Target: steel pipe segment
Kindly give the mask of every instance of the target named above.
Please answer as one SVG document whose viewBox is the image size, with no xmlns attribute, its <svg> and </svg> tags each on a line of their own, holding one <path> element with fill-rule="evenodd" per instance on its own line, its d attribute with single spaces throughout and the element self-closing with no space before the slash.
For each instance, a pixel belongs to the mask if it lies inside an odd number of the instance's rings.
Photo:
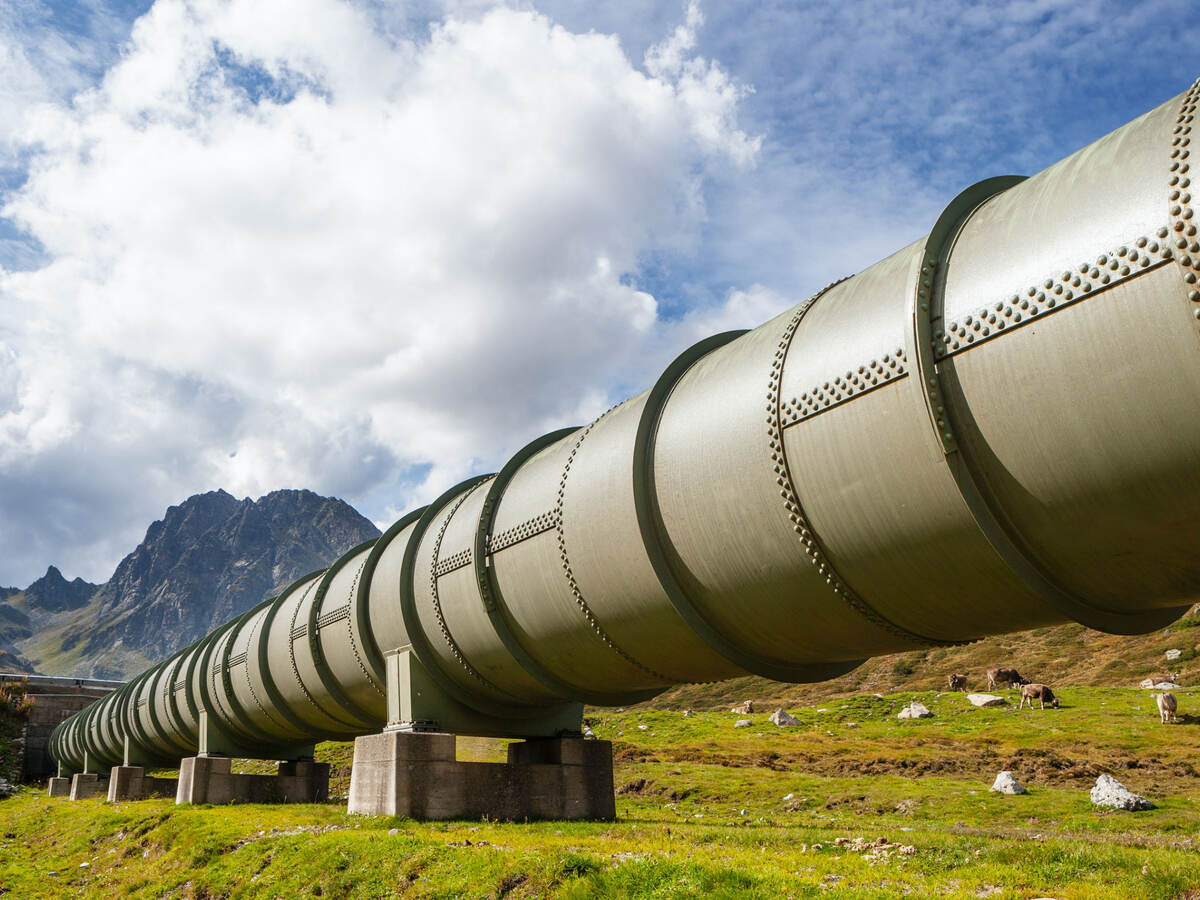
<svg viewBox="0 0 1200 900">
<path fill-rule="evenodd" d="M 867 657 L 1073 620 L 1101 630 L 1131 634 L 1160 628 L 1199 600 L 1200 475 L 1200 254 L 1190 155 L 1200 84 L 1034 177 L 988 179 L 957 196 L 924 238 L 746 333 L 719 334 L 682 353 L 649 391 L 615 406 L 584 427 L 560 430 L 529 443 L 495 475 L 468 479 L 321 571 L 308 576 L 56 728 L 52 753 L 69 768 L 116 758 L 126 738 L 148 758 L 195 749 L 201 711 L 262 757 L 303 742 L 377 731 L 385 722 L 385 653 L 407 650 L 466 729 L 472 714 L 522 737 L 540 713 L 568 702 L 630 703 L 677 684 L 759 674 L 786 680 L 816 680 L 844 673 Z"/>
</svg>

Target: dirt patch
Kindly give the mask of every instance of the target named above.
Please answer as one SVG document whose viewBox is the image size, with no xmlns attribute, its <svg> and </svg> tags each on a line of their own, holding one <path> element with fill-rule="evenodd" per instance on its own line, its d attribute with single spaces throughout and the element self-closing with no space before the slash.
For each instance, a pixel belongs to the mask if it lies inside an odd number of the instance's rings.
<svg viewBox="0 0 1200 900">
<path fill-rule="evenodd" d="M 1062 786 L 1076 784 L 1082 780 L 1093 780 L 1101 774 L 1137 769 L 1140 777 L 1157 781 L 1200 777 L 1200 772 L 1191 762 L 1153 757 L 1135 758 L 1114 755 L 1107 758 L 1085 758 L 1072 756 L 1054 749 L 1019 748 L 1010 752 L 999 752 L 991 747 L 977 747 L 970 743 L 937 740 L 914 753 L 911 743 L 891 755 L 884 755 L 889 747 L 877 748 L 880 752 L 867 757 L 855 756 L 835 745 L 818 752 L 803 750 L 766 751 L 749 749 L 745 752 L 687 747 L 657 748 L 653 757 L 630 744 L 614 744 L 614 759 L 619 763 L 658 762 L 686 762 L 737 768 L 759 768 L 831 777 L 899 775 L 906 777 L 932 776 L 990 778 L 999 770 L 1012 770 L 1022 782 Z M 953 748 L 953 752 L 930 752 L 930 746 Z M 641 789 L 630 788 L 628 792 L 639 793 Z"/>
</svg>

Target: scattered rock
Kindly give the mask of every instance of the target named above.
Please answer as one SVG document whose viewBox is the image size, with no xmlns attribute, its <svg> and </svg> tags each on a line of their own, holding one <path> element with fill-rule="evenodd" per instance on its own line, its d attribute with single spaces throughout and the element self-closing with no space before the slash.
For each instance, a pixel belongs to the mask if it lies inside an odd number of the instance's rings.
<svg viewBox="0 0 1200 900">
<path fill-rule="evenodd" d="M 1103 774 L 1098 777 L 1096 784 L 1092 789 L 1090 794 L 1092 803 L 1098 806 L 1106 806 L 1128 811 L 1146 810 L 1155 808 L 1154 804 L 1142 796 L 1134 794 L 1112 776 Z"/>
<path fill-rule="evenodd" d="M 648 730 L 648 726 L 643 724 L 640 724 L 637 726 L 639 730 L 644 731 Z"/>
<path fill-rule="evenodd" d="M 690 709 L 686 709 L 683 714 L 684 717 L 694 717 L 694 712 Z"/>
<path fill-rule="evenodd" d="M 934 715 L 923 703 L 914 700 L 907 706 L 899 712 L 897 718 L 902 719 L 907 719 L 928 718 Z"/>
<path fill-rule="evenodd" d="M 398 828 L 391 828 L 388 832 L 388 836 L 396 836 L 400 833 Z"/>
<path fill-rule="evenodd" d="M 596 738 L 594 732 L 591 727 L 584 723 L 582 731 L 584 738 L 592 739 Z"/>
<path fill-rule="evenodd" d="M 845 722 L 844 724 L 846 728 L 855 728 L 859 727 L 857 722 Z"/>
<path fill-rule="evenodd" d="M 1165 651 L 1165 657 L 1168 662 L 1172 662 L 1179 661 L 1182 657 L 1182 650 L 1172 648 Z"/>
<path fill-rule="evenodd" d="M 1027 791 L 1014 776 L 1013 772 L 1007 770 L 999 772 L 990 791 L 1013 795 L 1027 794 Z"/>
<path fill-rule="evenodd" d="M 754 704 L 752 700 L 747 700 L 731 708 L 730 712 L 741 714 L 750 714 L 754 712 Z"/>
<path fill-rule="evenodd" d="M 984 693 L 971 693 L 967 695 L 968 702 L 977 707 L 994 707 L 1006 705 L 1007 701 L 1003 697 L 996 695 Z"/>
<path fill-rule="evenodd" d="M 779 708 L 768 718 L 772 723 L 780 727 L 793 727 L 800 724 L 800 720 L 792 716 L 783 709 Z"/>
<path fill-rule="evenodd" d="M 734 723 L 734 728 L 741 728 L 748 727 L 752 725 L 752 721 L 748 719 L 740 719 Z"/>
</svg>

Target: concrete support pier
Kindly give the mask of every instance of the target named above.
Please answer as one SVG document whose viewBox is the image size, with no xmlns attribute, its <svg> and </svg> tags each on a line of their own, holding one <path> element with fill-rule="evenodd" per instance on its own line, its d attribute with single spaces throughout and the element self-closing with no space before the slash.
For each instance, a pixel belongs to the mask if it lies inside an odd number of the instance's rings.
<svg viewBox="0 0 1200 900">
<path fill-rule="evenodd" d="M 54 776 L 49 779 L 48 786 L 48 797 L 69 797 L 71 792 L 71 779 L 66 777 L 58 776 Z"/>
<path fill-rule="evenodd" d="M 175 797 L 178 789 L 178 779 L 146 776 L 144 767 L 128 765 L 111 767 L 107 798 L 111 802 L 122 800 L 137 800 L 155 797 Z"/>
<path fill-rule="evenodd" d="M 457 762 L 454 734 L 389 731 L 356 738 L 348 809 L 349 813 L 402 816 L 425 820 L 490 818 L 519 821 L 537 819 L 614 819 L 615 813 L 611 742 L 568 738 L 535 739 L 509 745 L 507 763 Z"/>
<path fill-rule="evenodd" d="M 330 768 L 329 764 L 310 761 L 280 762 L 277 775 L 231 774 L 231 758 L 214 756 L 199 756 L 182 759 L 176 795 L 176 804 L 196 803 L 225 804 L 240 802 L 283 803 L 318 803 L 327 801 Z"/>
<path fill-rule="evenodd" d="M 69 798 L 73 801 L 92 797 L 105 793 L 107 785 L 101 781 L 99 775 L 95 773 L 77 773 L 72 776 Z"/>
</svg>

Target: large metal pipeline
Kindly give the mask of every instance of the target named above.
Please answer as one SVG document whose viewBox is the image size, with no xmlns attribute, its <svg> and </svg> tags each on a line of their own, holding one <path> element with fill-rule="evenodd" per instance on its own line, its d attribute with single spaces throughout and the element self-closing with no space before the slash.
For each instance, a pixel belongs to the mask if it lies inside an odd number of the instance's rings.
<svg viewBox="0 0 1200 900">
<path fill-rule="evenodd" d="M 814 681 L 842 674 L 872 655 L 947 644 L 1071 620 L 1111 633 L 1141 633 L 1164 626 L 1200 598 L 1200 254 L 1189 162 L 1200 81 L 1182 94 L 1034 177 L 991 179 L 962 192 L 925 238 L 749 332 L 711 337 L 679 356 L 650 390 L 609 410 L 586 427 L 547 434 L 522 450 L 496 475 L 469 479 L 338 560 L 165 661 L 61 725 L 52 736 L 52 754 L 68 768 L 120 763 L 126 742 L 142 760 L 175 760 L 198 750 L 201 713 L 262 757 L 282 756 L 295 744 L 377 732 L 386 722 L 384 653 L 407 647 L 439 691 L 484 719 L 509 722 L 515 737 L 543 710 L 568 702 L 629 703 L 677 684 L 758 674 L 785 681 Z"/>
</svg>

